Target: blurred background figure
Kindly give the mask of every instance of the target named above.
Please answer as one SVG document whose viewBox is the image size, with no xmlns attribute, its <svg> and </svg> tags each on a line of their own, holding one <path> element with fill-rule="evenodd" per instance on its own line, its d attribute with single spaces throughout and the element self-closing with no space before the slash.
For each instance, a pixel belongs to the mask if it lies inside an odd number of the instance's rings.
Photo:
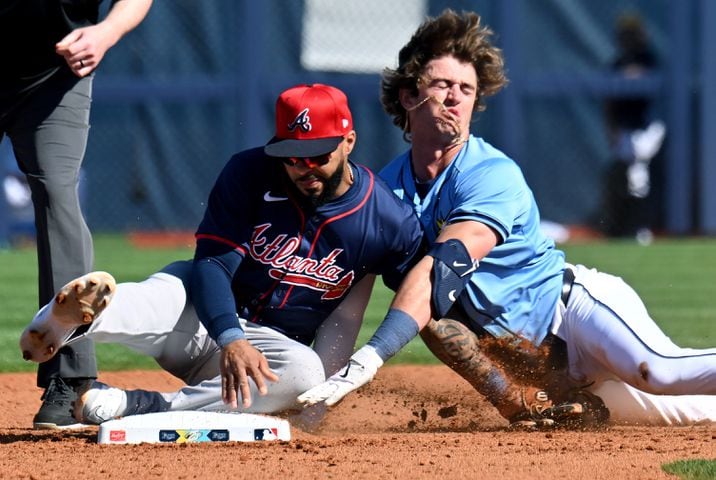
<svg viewBox="0 0 716 480">
<path fill-rule="evenodd" d="M 32 201 L 32 193 L 26 177 L 18 167 L 16 159 L 12 149 L 12 145 L 8 137 L 4 137 L 0 143 L 0 249 L 29 246 L 35 245 L 36 237 L 36 231 L 34 221 L 34 209 Z M 84 209 L 87 188 L 84 169 L 80 168 L 78 185 L 80 205 Z"/>
<path fill-rule="evenodd" d="M 651 99 L 647 96 L 621 96 L 607 100 L 605 106 L 605 117 L 611 157 L 605 177 L 604 200 L 602 216 L 606 220 L 602 225 L 607 235 L 620 237 L 629 236 L 635 237 L 640 243 L 649 244 L 653 237 L 652 231 L 656 214 L 654 170 L 654 161 L 661 151 L 666 132 L 664 122 L 654 117 Z M 613 71 L 623 76 L 625 80 L 636 80 L 658 69 L 658 61 L 650 46 L 641 16 L 633 13 L 620 15 L 616 24 L 617 55 L 611 66 Z"/>
<path fill-rule="evenodd" d="M 34 215 L 30 189 L 27 180 L 18 167 L 9 139 L 5 137 L 0 143 L 0 250 L 34 242 L 35 238 Z"/>
</svg>

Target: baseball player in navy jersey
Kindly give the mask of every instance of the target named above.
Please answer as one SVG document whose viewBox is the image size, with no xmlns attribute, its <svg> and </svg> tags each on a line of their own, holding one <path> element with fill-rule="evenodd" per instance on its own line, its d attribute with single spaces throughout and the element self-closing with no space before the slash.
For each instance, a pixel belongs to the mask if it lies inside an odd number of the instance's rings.
<svg viewBox="0 0 716 480">
<path fill-rule="evenodd" d="M 223 169 L 211 192 L 204 217 L 196 233 L 197 245 L 193 262 L 175 262 L 142 282 L 116 284 L 107 272 L 94 272 L 70 282 L 37 314 L 20 339 L 25 359 L 45 362 L 62 346 L 85 336 L 100 342 L 120 343 L 156 359 L 161 367 L 186 382 L 188 386 L 176 392 L 126 391 L 97 382 L 81 395 L 74 414 L 92 424 L 125 415 L 174 410 L 224 410 L 228 407 L 246 412 L 269 413 L 295 408 L 298 395 L 323 381 L 349 360 L 376 275 L 394 289 L 421 247 L 422 233 L 416 215 L 367 169 L 348 160 L 357 139 L 345 94 L 334 87 L 316 84 L 295 86 L 281 93 L 276 104 L 276 135 L 266 146 L 237 153 Z"/>
<path fill-rule="evenodd" d="M 474 111 L 484 109 L 483 98 L 499 91 L 506 82 L 501 51 L 490 44 L 491 30 L 480 25 L 480 17 L 473 13 L 457 14 L 449 10 L 425 22 L 400 52 L 398 69 L 385 71 L 382 81 L 382 104 L 411 143 L 411 149 L 388 164 L 380 174 L 398 196 L 418 214 L 430 246 L 428 254 L 409 272 L 397 293 L 385 322 L 392 326 L 384 335 L 394 353 L 419 331 L 429 348 L 489 399 L 505 417 L 517 425 L 551 425 L 563 415 L 603 422 L 654 424 L 689 424 L 716 420 L 716 349 L 679 348 L 658 328 L 635 291 L 619 278 L 584 266 L 566 264 L 564 254 L 539 230 L 540 216 L 535 200 L 517 164 L 483 139 L 470 135 L 470 124 Z M 299 397 L 304 404 L 335 403 L 352 390 L 369 381 L 387 356 L 382 352 L 351 361 L 349 368 Z"/>
</svg>

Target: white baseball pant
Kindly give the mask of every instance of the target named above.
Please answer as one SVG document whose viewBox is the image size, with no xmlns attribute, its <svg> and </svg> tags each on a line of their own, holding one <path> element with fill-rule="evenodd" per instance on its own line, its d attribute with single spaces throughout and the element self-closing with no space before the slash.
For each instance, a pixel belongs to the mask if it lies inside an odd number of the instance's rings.
<svg viewBox="0 0 716 480">
<path fill-rule="evenodd" d="M 565 341 L 568 350 L 569 374 L 572 379 L 585 385 L 592 384 L 588 389 L 601 397 L 611 412 L 611 422 L 650 425 L 685 425 L 707 422 L 716 422 L 716 348 L 706 349 L 682 348 L 673 343 L 650 317 L 642 301 L 635 291 L 620 278 L 579 265 L 573 267 L 576 276 L 567 307 L 559 303 L 552 332 Z"/>
</svg>

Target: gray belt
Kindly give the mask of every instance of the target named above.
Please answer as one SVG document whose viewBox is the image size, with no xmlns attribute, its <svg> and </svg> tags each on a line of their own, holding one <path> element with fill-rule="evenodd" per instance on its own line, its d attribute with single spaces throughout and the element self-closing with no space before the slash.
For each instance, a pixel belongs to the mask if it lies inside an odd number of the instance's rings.
<svg viewBox="0 0 716 480">
<path fill-rule="evenodd" d="M 572 288 L 575 278 L 575 273 L 571 268 L 567 266 L 564 271 L 563 276 L 563 282 L 561 292 L 561 300 L 565 306 L 566 306 L 570 296 Z"/>
</svg>

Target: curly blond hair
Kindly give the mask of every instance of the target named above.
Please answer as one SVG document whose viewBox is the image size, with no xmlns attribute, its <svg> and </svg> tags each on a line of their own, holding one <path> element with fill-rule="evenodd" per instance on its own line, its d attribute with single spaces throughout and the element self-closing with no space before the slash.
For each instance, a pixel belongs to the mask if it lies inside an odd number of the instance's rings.
<svg viewBox="0 0 716 480">
<path fill-rule="evenodd" d="M 417 96 L 417 87 L 428 61 L 450 54 L 461 61 L 472 63 L 477 73 L 478 82 L 476 111 L 485 110 L 483 99 L 498 92 L 508 82 L 504 69 L 504 62 L 501 50 L 490 43 L 490 38 L 493 34 L 491 29 L 480 24 L 480 16 L 473 12 L 463 12 L 459 14 L 449 8 L 436 17 L 427 19 L 416 31 L 410 40 L 399 52 L 399 64 L 397 69 L 384 68 L 381 83 L 381 102 L 385 111 L 393 117 L 393 123 L 405 131 L 407 127 L 407 112 L 400 103 L 399 94 L 400 89 L 408 89 Z"/>
</svg>

